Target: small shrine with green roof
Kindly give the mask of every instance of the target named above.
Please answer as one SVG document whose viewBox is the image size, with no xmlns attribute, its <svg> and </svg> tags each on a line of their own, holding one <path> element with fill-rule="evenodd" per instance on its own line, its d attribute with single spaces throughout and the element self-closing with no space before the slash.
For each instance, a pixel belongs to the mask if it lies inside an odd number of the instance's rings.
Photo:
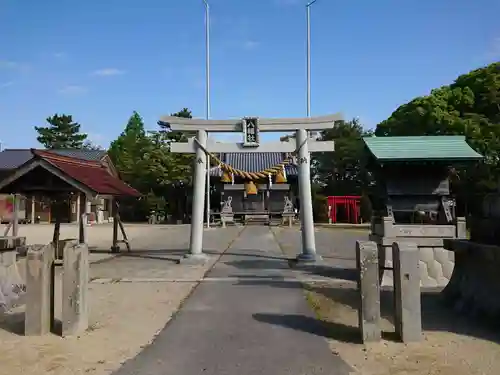
<svg viewBox="0 0 500 375">
<path fill-rule="evenodd" d="M 417 216 L 425 217 L 427 222 L 437 224 L 448 224 L 454 221 L 454 213 L 455 201 L 451 196 L 449 178 L 452 168 L 479 161 L 483 157 L 471 148 L 467 143 L 464 136 L 414 136 L 410 137 L 364 137 L 367 154 L 367 167 L 371 172 L 375 181 L 375 185 L 371 195 L 373 208 L 377 215 L 391 217 L 395 223 L 413 223 Z"/>
<path fill-rule="evenodd" d="M 378 249 L 381 286 L 393 286 L 392 244 L 397 241 L 413 242 L 419 249 L 419 270 L 421 287 L 445 287 L 448 283 L 454 270 L 454 254 L 443 248 L 445 239 L 466 238 L 466 223 L 464 217 L 457 217 L 455 213 L 455 200 L 450 191 L 450 176 L 453 168 L 480 161 L 483 157 L 473 150 L 467 143 L 464 136 L 421 136 L 417 137 L 364 137 L 367 158 L 366 166 L 372 175 L 374 182 L 370 196 L 373 210 L 371 226 L 370 240 L 376 242 Z"/>
</svg>

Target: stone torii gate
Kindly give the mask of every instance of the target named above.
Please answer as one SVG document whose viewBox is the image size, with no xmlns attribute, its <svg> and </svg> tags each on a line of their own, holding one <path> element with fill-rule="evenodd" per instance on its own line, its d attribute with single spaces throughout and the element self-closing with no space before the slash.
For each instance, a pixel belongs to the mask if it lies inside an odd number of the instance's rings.
<svg viewBox="0 0 500 375">
<path fill-rule="evenodd" d="M 185 259 L 194 262 L 203 262 L 207 260 L 207 255 L 203 253 L 203 224 L 205 192 L 205 178 L 206 168 L 211 168 L 207 163 L 207 153 L 237 153 L 270 152 L 297 153 L 299 180 L 299 193 L 301 205 L 300 211 L 302 236 L 302 252 L 297 258 L 297 262 L 314 262 L 322 258 L 316 254 L 311 188 L 310 163 L 310 153 L 334 151 L 334 141 L 318 141 L 309 137 L 308 131 L 319 131 L 333 128 L 335 121 L 342 120 L 342 114 L 308 118 L 268 119 L 253 117 L 246 117 L 240 120 L 213 120 L 191 119 L 168 116 L 164 116 L 158 122 L 174 131 L 196 132 L 197 136 L 189 139 L 187 143 L 172 143 L 170 152 L 183 153 L 196 153 L 196 159 L 194 178 L 194 185 L 189 252 Z M 207 132 L 241 132 L 243 136 L 242 143 L 225 143 L 215 142 L 211 140 L 207 143 Z M 259 132 L 289 132 L 295 131 L 295 138 L 284 142 L 267 142 L 260 145 Z"/>
</svg>

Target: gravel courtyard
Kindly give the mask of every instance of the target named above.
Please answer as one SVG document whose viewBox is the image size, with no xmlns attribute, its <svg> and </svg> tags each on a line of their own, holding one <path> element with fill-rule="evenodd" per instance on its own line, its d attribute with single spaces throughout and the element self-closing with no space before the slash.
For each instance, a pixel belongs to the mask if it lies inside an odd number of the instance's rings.
<svg viewBox="0 0 500 375">
<path fill-rule="evenodd" d="M 462 375 L 473 374 L 496 375 L 500 370 L 500 336 L 489 328 L 454 315 L 439 304 L 439 295 L 426 293 L 422 297 L 424 340 L 419 344 L 405 345 L 394 341 L 391 311 L 392 301 L 390 292 L 382 295 L 382 309 L 384 338 L 381 343 L 365 346 L 360 343 L 357 328 L 357 304 L 355 260 L 355 241 L 367 239 L 367 230 L 316 228 L 316 245 L 325 262 L 315 267 L 289 271 L 286 260 L 295 257 L 301 250 L 300 228 L 246 228 L 206 229 L 204 233 L 204 251 L 210 255 L 210 261 L 203 265 L 189 265 L 177 262 L 187 250 L 189 241 L 189 226 L 143 225 L 128 224 L 126 228 L 133 251 L 114 255 L 108 252 L 111 245 L 111 225 L 98 225 L 89 228 L 88 238 L 91 251 L 90 290 L 90 330 L 81 336 L 64 338 L 55 335 L 23 337 L 23 307 L 18 308 L 0 317 L 0 375 L 24 374 L 28 375 L 121 374 L 141 374 L 136 367 L 146 363 L 161 371 L 153 373 L 184 375 L 185 365 L 178 361 L 184 350 L 194 348 L 177 348 L 170 363 L 151 365 L 146 351 L 155 341 L 166 342 L 149 351 L 161 357 L 164 345 L 173 345 L 176 330 L 171 331 L 168 321 L 179 313 L 191 314 L 210 309 L 212 285 L 217 284 L 218 296 L 236 299 L 240 293 L 255 293 L 250 300 L 266 297 L 270 300 L 262 305 L 240 305 L 235 311 L 242 316 L 234 316 L 231 303 L 227 310 L 221 310 L 224 303 L 222 299 L 214 305 L 222 327 L 235 318 L 233 330 L 245 330 L 236 325 L 237 318 L 246 321 L 262 334 L 276 330 L 292 341 L 288 350 L 294 351 L 302 337 L 307 341 L 307 336 L 294 336 L 285 330 L 298 331 L 321 338 L 329 348 L 332 358 L 348 365 L 352 371 L 339 367 L 338 374 L 356 373 L 365 375 L 402 374 Z M 304 286 L 303 296 L 317 317 L 298 324 L 284 314 L 279 318 L 267 311 L 275 301 L 293 307 L 287 296 L 293 294 L 293 280 L 299 280 Z M 48 243 L 53 235 L 50 225 L 22 225 L 19 234 L 26 236 L 28 243 Z M 257 337 L 238 333 L 237 343 L 252 357 L 251 348 Z M 77 226 L 64 225 L 61 238 L 76 238 Z M 195 364 L 206 359 L 202 353 L 185 375 L 197 374 Z M 203 335 L 199 335 L 200 350 L 209 350 L 212 346 L 203 344 Z M 56 319 L 60 319 L 60 303 L 56 303 Z M 220 330 L 206 332 L 207 336 L 220 334 Z M 56 297 L 60 290 L 60 278 L 56 282 Z M 282 369 L 281 364 L 271 364 L 276 366 L 276 375 Z M 194 289 L 198 299 L 189 298 Z M 18 264 L 23 275 L 23 261 Z M 209 329 L 193 325 L 192 329 Z M 276 283 L 281 277 L 285 282 Z M 318 321 L 323 328 L 316 328 Z"/>
<path fill-rule="evenodd" d="M 216 229 L 205 230 L 205 247 L 212 256 L 210 262 L 200 266 L 176 264 L 177 260 L 187 251 L 189 240 L 189 226 L 171 226 L 125 225 L 132 248 L 131 254 L 124 251 L 118 256 L 107 253 L 111 245 L 112 225 L 89 226 L 89 246 L 94 252 L 90 255 L 91 267 L 91 281 L 89 290 L 90 308 L 90 330 L 79 337 L 62 338 L 54 334 L 41 337 L 26 337 L 22 335 L 24 314 L 22 306 L 0 317 L 0 375 L 12 375 L 16 374 L 31 375 L 49 374 L 58 375 L 91 374 L 97 375 L 108 374 L 115 370 L 126 360 L 136 355 L 145 346 L 149 344 L 175 313 L 220 255 L 238 235 L 240 228 L 227 228 L 222 237 Z M 48 243 L 52 236 L 52 225 L 22 225 L 19 234 L 26 236 L 28 243 Z M 61 238 L 75 238 L 78 228 L 72 225 L 62 225 Z M 61 292 L 60 277 L 56 277 L 56 320 L 60 319 L 61 309 L 57 296 Z M 19 265 L 21 275 L 24 276 L 23 261 Z"/>
</svg>

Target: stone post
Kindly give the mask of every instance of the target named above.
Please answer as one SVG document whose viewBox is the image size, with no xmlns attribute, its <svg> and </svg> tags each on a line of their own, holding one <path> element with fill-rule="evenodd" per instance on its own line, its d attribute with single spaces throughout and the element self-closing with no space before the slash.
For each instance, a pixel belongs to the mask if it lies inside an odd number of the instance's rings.
<svg viewBox="0 0 500 375">
<path fill-rule="evenodd" d="M 300 262 L 314 262 L 322 259 L 316 253 L 314 225 L 311 189 L 310 162 L 310 156 L 307 139 L 308 135 L 306 130 L 301 129 L 296 131 L 296 142 L 298 147 L 300 147 L 298 155 L 299 173 L 300 212 L 302 231 L 302 253 L 296 258 Z"/>
<path fill-rule="evenodd" d="M 89 252 L 87 244 L 81 243 L 75 243 L 64 248 L 62 300 L 62 335 L 65 336 L 77 335 L 84 332 L 88 327 L 88 291 L 89 269 Z"/>
<path fill-rule="evenodd" d="M 47 245 L 34 245 L 29 247 L 27 251 L 26 270 L 26 300 L 25 323 L 25 335 L 40 336 L 49 333 L 52 327 L 53 321 L 54 287 L 54 258 L 55 256 L 54 245 L 51 243 Z"/>
<path fill-rule="evenodd" d="M 380 294 L 378 260 L 378 251 L 376 243 L 372 241 L 356 241 L 356 257 L 357 269 L 359 273 L 358 284 L 358 288 L 360 295 L 360 306 L 358 312 L 359 326 L 361 333 L 363 343 L 370 342 L 375 342 L 381 340 L 380 315 Z"/>
<path fill-rule="evenodd" d="M 402 242 L 394 242 L 392 246 L 394 281 L 395 323 L 395 332 L 404 343 L 417 342 L 421 340 L 422 336 L 421 309 L 420 282 L 420 277 L 418 268 L 419 262 L 419 251 L 416 243 Z"/>
</svg>

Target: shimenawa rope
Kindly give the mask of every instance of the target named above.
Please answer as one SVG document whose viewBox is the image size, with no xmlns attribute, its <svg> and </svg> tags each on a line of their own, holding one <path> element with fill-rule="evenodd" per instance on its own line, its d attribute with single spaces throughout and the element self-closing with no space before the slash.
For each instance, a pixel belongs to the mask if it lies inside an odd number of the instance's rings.
<svg viewBox="0 0 500 375">
<path fill-rule="evenodd" d="M 307 138 L 302 142 L 296 150 L 281 163 L 275 165 L 269 168 L 262 170 L 258 172 L 249 172 L 234 168 L 230 165 L 225 163 L 212 153 L 210 153 L 195 137 L 194 140 L 203 151 L 218 165 L 220 169 L 235 176 L 238 176 L 248 180 L 257 180 L 263 178 L 267 178 L 271 175 L 275 175 L 281 172 L 285 166 L 292 161 L 293 156 L 297 155 L 299 151 L 307 141 Z"/>
</svg>

